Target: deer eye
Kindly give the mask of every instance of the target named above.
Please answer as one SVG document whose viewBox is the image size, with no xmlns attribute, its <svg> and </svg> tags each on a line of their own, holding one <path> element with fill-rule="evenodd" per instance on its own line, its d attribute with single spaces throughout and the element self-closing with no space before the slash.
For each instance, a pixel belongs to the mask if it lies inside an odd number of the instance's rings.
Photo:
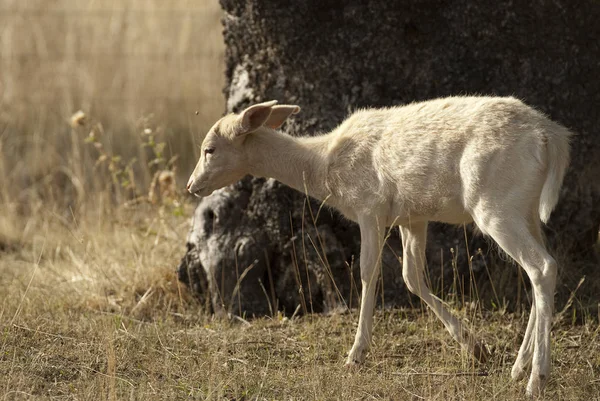
<svg viewBox="0 0 600 401">
<path fill-rule="evenodd" d="M 204 151 L 205 155 L 212 154 L 214 153 L 215 149 L 214 147 L 206 147 Z"/>
</svg>

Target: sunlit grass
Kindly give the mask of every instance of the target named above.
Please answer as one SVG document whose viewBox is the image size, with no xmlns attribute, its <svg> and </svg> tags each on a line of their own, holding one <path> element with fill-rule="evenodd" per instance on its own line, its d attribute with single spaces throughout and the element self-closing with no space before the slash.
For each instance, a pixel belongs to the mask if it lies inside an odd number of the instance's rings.
<svg viewBox="0 0 600 401">
<path fill-rule="evenodd" d="M 83 142 L 95 123 L 101 124 L 102 142 L 109 153 L 122 156 L 127 162 L 135 159 L 132 168 L 139 183 L 147 186 L 153 176 L 146 163 L 148 158 L 142 134 L 147 125 L 159 130 L 165 144 L 164 152 L 167 157 L 178 154 L 179 173 L 182 178 L 193 164 L 201 136 L 224 110 L 222 91 L 224 83 L 223 43 L 220 24 L 221 12 L 217 1 L 181 1 L 167 4 L 161 1 L 81 1 L 67 0 L 45 1 L 4 1 L 0 6 L 0 199 L 3 208 L 12 207 L 15 212 L 30 213 L 39 205 L 77 208 L 83 202 L 96 197 L 103 187 L 96 174 L 97 152 Z M 89 126 L 73 130 L 70 118 L 79 110 L 92 118 Z"/>
</svg>

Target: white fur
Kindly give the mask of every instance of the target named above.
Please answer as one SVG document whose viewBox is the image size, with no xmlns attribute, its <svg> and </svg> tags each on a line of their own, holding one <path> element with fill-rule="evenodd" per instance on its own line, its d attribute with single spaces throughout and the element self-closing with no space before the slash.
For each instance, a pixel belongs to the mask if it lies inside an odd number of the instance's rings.
<svg viewBox="0 0 600 401">
<path fill-rule="evenodd" d="M 547 221 L 558 199 L 560 187 L 569 161 L 569 131 L 515 98 L 483 97 L 451 97 L 397 107 L 357 111 L 330 133 L 314 137 L 296 138 L 274 130 L 289 116 L 300 111 L 297 106 L 277 106 L 272 102 L 254 105 L 238 115 L 226 115 L 212 127 L 202 145 L 203 153 L 188 183 L 188 190 L 202 197 L 249 174 L 274 178 L 296 189 L 325 201 L 359 224 L 361 232 L 361 266 L 362 297 L 358 330 L 347 364 L 362 363 L 371 340 L 375 288 L 379 270 L 380 256 L 388 226 L 399 224 L 403 243 L 403 276 L 409 290 L 418 295 L 435 313 L 455 339 L 467 350 L 480 357 L 486 352 L 462 325 L 428 289 L 423 276 L 427 225 L 431 221 L 461 224 L 474 221 L 482 232 L 490 236 L 523 267 L 533 284 L 534 301 L 524 340 L 512 371 L 513 378 L 522 378 L 531 363 L 532 369 L 527 389 L 529 394 L 540 394 L 548 378 L 550 367 L 550 335 L 557 264 L 543 245 L 540 220 Z"/>
</svg>

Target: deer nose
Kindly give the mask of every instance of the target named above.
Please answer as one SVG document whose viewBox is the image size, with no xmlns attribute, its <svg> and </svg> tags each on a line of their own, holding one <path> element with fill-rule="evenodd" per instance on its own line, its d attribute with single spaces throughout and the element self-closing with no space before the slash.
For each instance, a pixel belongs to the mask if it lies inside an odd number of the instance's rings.
<svg viewBox="0 0 600 401">
<path fill-rule="evenodd" d="M 193 179 L 190 179 L 187 184 L 186 189 L 190 192 L 191 192 L 190 190 L 192 186 L 193 182 Z"/>
</svg>

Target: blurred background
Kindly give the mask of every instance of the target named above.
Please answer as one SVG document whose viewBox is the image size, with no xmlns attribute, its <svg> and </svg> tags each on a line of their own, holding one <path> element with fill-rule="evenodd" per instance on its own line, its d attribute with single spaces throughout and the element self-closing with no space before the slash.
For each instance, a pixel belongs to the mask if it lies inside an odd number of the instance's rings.
<svg viewBox="0 0 600 401">
<path fill-rule="evenodd" d="M 0 4 L 0 197 L 4 215 L 15 213 L 28 216 L 40 207 L 66 209 L 92 207 L 88 201 L 93 193 L 93 207 L 99 206 L 98 197 L 114 198 L 118 192 L 124 201 L 146 192 L 157 169 L 174 170 L 180 186 L 194 164 L 200 137 L 223 112 L 223 46 L 220 8 L 216 0 L 166 2 L 157 0 L 104 1 L 82 0 L 3 0 Z M 173 155 L 180 157 L 167 166 Z M 125 193 L 134 186 L 137 193 Z"/>
<path fill-rule="evenodd" d="M 50 314 L 55 322 L 68 322 L 70 313 L 80 307 L 101 313 L 132 312 L 138 317 L 167 316 L 187 310 L 186 287 L 179 285 L 174 270 L 183 252 L 195 199 L 185 192 L 185 183 L 194 165 L 203 135 L 224 111 L 224 47 L 221 22 L 222 12 L 217 1 L 103 0 L 0 0 L 0 301 L 0 326 L 31 325 Z"/>
</svg>

